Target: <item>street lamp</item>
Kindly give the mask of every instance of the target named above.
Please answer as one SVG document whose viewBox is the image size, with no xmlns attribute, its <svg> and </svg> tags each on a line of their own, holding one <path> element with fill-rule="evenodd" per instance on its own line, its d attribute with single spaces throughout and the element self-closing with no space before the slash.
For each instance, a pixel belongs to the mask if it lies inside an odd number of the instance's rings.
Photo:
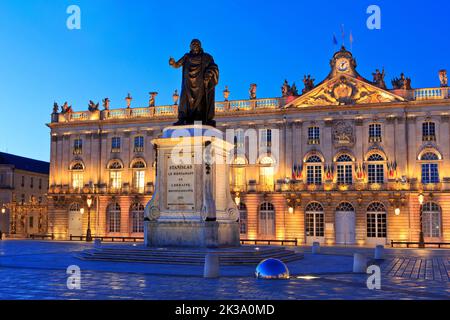
<svg viewBox="0 0 450 320">
<path fill-rule="evenodd" d="M 91 242 L 92 240 L 91 228 L 90 223 L 90 212 L 93 200 L 92 200 L 91 196 L 88 196 L 87 200 L 88 212 L 88 225 L 86 235 L 86 240 L 87 242 Z"/>
<path fill-rule="evenodd" d="M 423 229 L 423 208 L 424 198 L 425 198 L 423 194 L 421 194 L 418 196 L 418 200 L 420 205 L 420 225 L 419 244 L 419 248 L 424 248 L 425 246 L 424 236 Z"/>
<path fill-rule="evenodd" d="M 1 213 L 4 214 L 6 213 L 6 208 L 3 206 L 1 209 Z"/>
</svg>

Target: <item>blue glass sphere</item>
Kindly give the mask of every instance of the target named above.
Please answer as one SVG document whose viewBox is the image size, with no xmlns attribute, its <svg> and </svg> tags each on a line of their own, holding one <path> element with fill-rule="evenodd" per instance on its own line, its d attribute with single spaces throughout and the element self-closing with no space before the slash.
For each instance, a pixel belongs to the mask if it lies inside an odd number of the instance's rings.
<svg viewBox="0 0 450 320">
<path fill-rule="evenodd" d="M 281 261 L 277 259 L 271 258 L 264 260 L 257 266 L 255 274 L 257 279 L 289 279 L 289 271 L 286 265 Z"/>
</svg>

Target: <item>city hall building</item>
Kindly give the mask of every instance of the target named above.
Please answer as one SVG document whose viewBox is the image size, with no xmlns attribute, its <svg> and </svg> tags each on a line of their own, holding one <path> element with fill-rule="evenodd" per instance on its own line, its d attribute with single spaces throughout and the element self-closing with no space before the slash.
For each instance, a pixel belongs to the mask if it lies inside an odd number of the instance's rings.
<svg viewBox="0 0 450 320">
<path fill-rule="evenodd" d="M 421 228 L 427 241 L 450 241 L 450 103 L 446 71 L 440 71 L 440 85 L 431 88 L 413 89 L 409 78 L 402 75 L 392 81 L 393 89 L 388 89 L 384 80 L 384 70 L 374 72 L 372 82 L 358 74 L 356 62 L 351 53 L 343 48 L 332 57 L 330 74 L 317 85 L 310 76 L 304 78 L 305 88 L 299 93 L 294 85 L 283 84 L 281 98 L 257 99 L 256 84 L 251 86 L 249 100 L 229 101 L 229 89 L 224 90 L 225 101 L 216 103 L 217 127 L 224 132 L 234 130 L 230 183 L 232 192 L 241 212 L 241 239 L 298 239 L 299 243 L 349 244 L 366 245 L 385 244 L 392 240 L 418 241 Z M 148 107 L 136 108 L 131 106 L 131 96 L 127 96 L 127 108 L 110 109 L 107 97 L 103 102 L 103 109 L 91 101 L 88 111 L 75 112 L 67 103 L 60 110 L 56 103 L 49 127 L 51 131 L 51 153 L 48 201 L 49 230 L 58 240 L 86 234 L 89 218 L 93 236 L 143 236 L 144 208 L 154 192 L 156 158 L 152 140 L 160 136 L 163 129 L 176 121 L 178 93 L 174 93 L 174 105 L 155 106 L 156 93 L 152 93 Z M 257 146 L 257 157 L 250 151 Z"/>
</svg>

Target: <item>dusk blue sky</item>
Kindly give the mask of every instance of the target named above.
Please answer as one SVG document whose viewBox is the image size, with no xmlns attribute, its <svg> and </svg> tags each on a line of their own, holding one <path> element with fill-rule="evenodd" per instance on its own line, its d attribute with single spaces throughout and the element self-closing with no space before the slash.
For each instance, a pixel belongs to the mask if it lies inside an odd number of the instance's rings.
<svg viewBox="0 0 450 320">
<path fill-rule="evenodd" d="M 439 85 L 438 70 L 443 68 L 450 69 L 450 42 L 449 1 L 382 1 L 378 0 L 304 1 L 244 1 L 230 1 L 75 0 L 0 0 L 0 108 L 1 112 L 0 135 L 0 150 L 42 160 L 49 160 L 49 128 L 44 125 L 50 121 L 53 103 L 68 101 L 76 111 L 85 110 L 90 99 L 97 101 L 109 96 L 113 108 L 124 107 L 124 98 L 129 91 L 134 98 L 133 106 L 147 106 L 149 91 L 158 91 L 157 104 L 171 104 L 173 91 L 180 88 L 180 70 L 171 69 L 168 65 L 169 56 L 179 58 L 187 51 L 191 38 L 198 38 L 202 40 L 205 51 L 213 55 L 221 70 L 220 83 L 217 89 L 217 98 L 221 100 L 224 86 L 228 85 L 231 92 L 230 99 L 247 99 L 250 83 L 258 83 L 258 98 L 280 96 L 280 88 L 284 79 L 296 82 L 301 90 L 303 75 L 310 73 L 320 82 L 329 73 L 329 61 L 334 51 L 333 33 L 341 43 L 341 23 L 345 26 L 347 48 L 350 30 L 354 36 L 353 53 L 357 60 L 359 73 L 370 80 L 374 69 L 385 67 L 387 83 L 403 71 L 412 78 L 412 87 L 433 87 Z M 379 5 L 382 11 L 382 30 L 368 30 L 366 8 L 372 4 Z M 80 6 L 82 13 L 82 30 L 67 30 L 67 7 L 73 4 Z"/>
</svg>

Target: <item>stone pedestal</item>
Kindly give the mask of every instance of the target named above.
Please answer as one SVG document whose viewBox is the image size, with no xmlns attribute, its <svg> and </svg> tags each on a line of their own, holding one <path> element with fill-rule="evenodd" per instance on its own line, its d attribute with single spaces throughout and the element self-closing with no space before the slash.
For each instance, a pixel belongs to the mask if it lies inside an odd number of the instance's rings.
<svg viewBox="0 0 450 320">
<path fill-rule="evenodd" d="M 170 246 L 187 247 L 234 247 L 240 245 L 239 222 L 239 211 L 231 196 L 229 185 L 229 167 L 227 163 L 227 155 L 233 146 L 222 139 L 222 132 L 212 127 L 197 125 L 193 126 L 169 127 L 164 130 L 161 138 L 152 141 L 157 150 L 157 173 L 155 185 L 155 194 L 147 206 L 145 213 L 145 242 L 148 247 L 166 247 Z"/>
</svg>

